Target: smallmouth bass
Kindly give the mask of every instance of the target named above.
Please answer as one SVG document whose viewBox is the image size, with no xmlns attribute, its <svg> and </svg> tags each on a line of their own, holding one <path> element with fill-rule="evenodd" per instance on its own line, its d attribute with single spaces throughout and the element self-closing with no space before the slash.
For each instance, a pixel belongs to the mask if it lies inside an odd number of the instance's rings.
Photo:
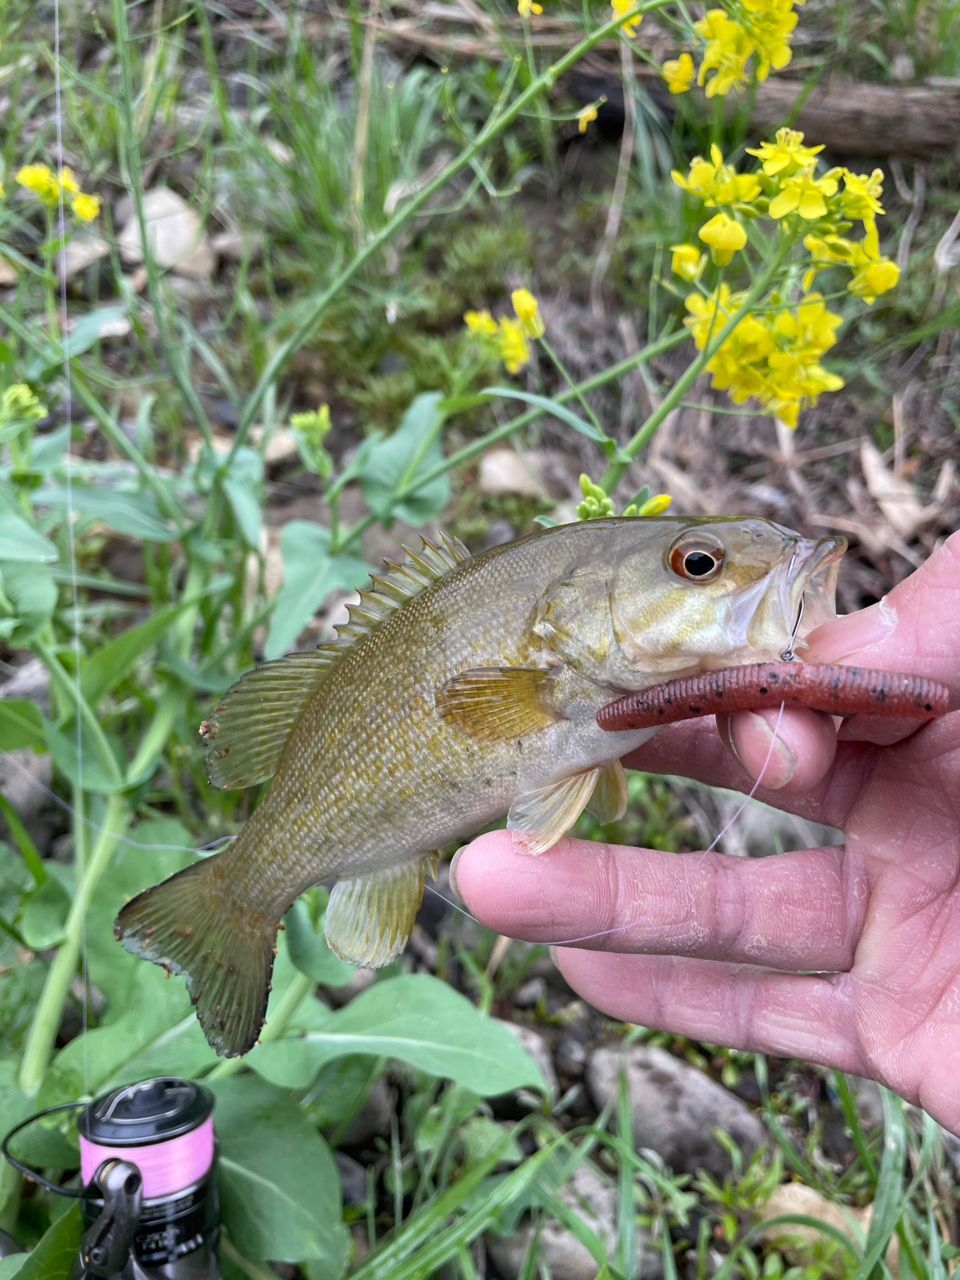
<svg viewBox="0 0 960 1280">
<path fill-rule="evenodd" d="M 240 678 L 202 727 L 211 782 L 228 789 L 274 779 L 269 791 L 232 845 L 133 898 L 118 914 L 114 933 L 128 950 L 185 977 L 205 1035 L 218 1053 L 236 1057 L 254 1045 L 264 1020 L 279 921 L 301 891 L 336 876 L 324 922 L 328 944 L 344 960 L 377 968 L 400 953 L 412 929 L 428 871 L 435 873 L 441 847 L 466 838 L 505 813 L 520 849 L 537 855 L 555 844 L 588 805 L 605 822 L 623 815 L 627 782 L 619 759 L 656 733 L 656 727 L 607 732 L 596 723 L 599 709 L 623 694 L 703 671 L 771 660 L 834 613 L 834 590 L 844 539 L 809 540 L 764 518 L 605 518 L 555 527 L 472 556 L 462 544 L 445 536 L 375 576 L 334 643 L 262 665 Z"/>
</svg>

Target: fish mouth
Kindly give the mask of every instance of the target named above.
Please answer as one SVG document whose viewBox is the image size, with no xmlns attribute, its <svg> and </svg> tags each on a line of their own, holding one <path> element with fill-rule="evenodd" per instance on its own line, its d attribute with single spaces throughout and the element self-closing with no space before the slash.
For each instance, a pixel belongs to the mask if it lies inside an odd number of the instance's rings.
<svg viewBox="0 0 960 1280">
<path fill-rule="evenodd" d="M 835 596 L 839 565 L 848 545 L 844 537 L 824 537 L 816 541 L 802 540 L 797 546 L 783 568 L 780 584 L 780 603 L 784 622 L 790 642 L 788 652 L 818 625 L 836 617 Z"/>
</svg>

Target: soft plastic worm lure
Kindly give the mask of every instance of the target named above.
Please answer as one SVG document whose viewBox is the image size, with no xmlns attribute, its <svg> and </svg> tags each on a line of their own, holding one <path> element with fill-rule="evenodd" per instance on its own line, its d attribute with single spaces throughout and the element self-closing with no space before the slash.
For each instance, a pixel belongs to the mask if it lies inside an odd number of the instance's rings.
<svg viewBox="0 0 960 1280">
<path fill-rule="evenodd" d="M 948 711 L 949 691 L 943 684 L 920 676 L 830 664 L 806 664 L 796 661 L 764 663 L 723 669 L 667 682 L 631 693 L 603 707 L 596 716 L 600 727 L 609 731 L 646 728 L 704 716 L 780 705 L 805 707 L 841 716 L 864 714 L 925 720 L 944 715 Z"/>
</svg>

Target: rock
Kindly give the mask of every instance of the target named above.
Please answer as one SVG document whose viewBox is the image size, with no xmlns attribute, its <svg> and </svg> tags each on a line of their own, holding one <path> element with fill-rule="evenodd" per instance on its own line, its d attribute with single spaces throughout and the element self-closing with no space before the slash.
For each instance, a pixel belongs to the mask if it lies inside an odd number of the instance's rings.
<svg viewBox="0 0 960 1280">
<path fill-rule="evenodd" d="M 344 1204 L 348 1206 L 357 1206 L 365 1203 L 367 1199 L 367 1175 L 364 1166 L 345 1153 L 338 1150 L 332 1153 L 340 1175 Z"/>
<path fill-rule="evenodd" d="M 37 754 L 29 746 L 0 753 L 0 791 L 23 821 L 29 821 L 51 807 L 52 802 L 48 792 L 52 780 L 51 759 L 48 753 Z M 49 672 L 39 659 L 32 658 L 15 670 L 12 676 L 0 686 L 0 699 L 31 699 L 46 713 L 50 713 Z"/>
<path fill-rule="evenodd" d="M 251 261 L 255 261 L 259 259 L 261 251 L 261 241 L 250 234 L 230 230 L 219 233 L 211 239 L 211 248 L 217 256 L 229 262 L 238 262 L 242 260 L 245 253 L 249 253 Z"/>
<path fill-rule="evenodd" d="M 36 702 L 45 713 L 49 713 L 50 705 L 50 679 L 48 671 L 41 660 L 37 658 L 31 658 L 15 670 L 13 675 L 0 686 L 0 698 L 31 699 Z"/>
<path fill-rule="evenodd" d="M 579 1078 L 583 1076 L 588 1058 L 588 1052 L 584 1042 L 569 1036 L 561 1041 L 555 1052 L 555 1059 L 556 1065 L 560 1072 L 569 1077 Z"/>
<path fill-rule="evenodd" d="M 800 1183 L 787 1183 L 777 1186 L 761 1212 L 762 1222 L 783 1215 L 802 1215 L 816 1219 L 848 1236 L 858 1247 L 862 1247 L 872 1216 L 872 1206 L 857 1208 L 842 1206 L 826 1199 L 817 1190 Z M 791 1264 L 803 1267 L 817 1265 L 820 1274 L 839 1278 L 851 1273 L 853 1258 L 833 1237 L 810 1226 L 784 1223 L 762 1228 L 761 1233 L 762 1240 L 778 1249 Z"/>
<path fill-rule="evenodd" d="M 209 277 L 216 264 L 215 256 L 201 225 L 199 215 L 189 207 L 180 195 L 168 188 L 160 187 L 146 193 L 144 199 L 144 211 L 148 234 L 157 264 L 162 267 L 175 269 L 177 274 L 193 278 Z M 123 260 L 130 264 L 142 262 L 143 254 L 139 222 L 133 212 L 116 239 Z"/>
<path fill-rule="evenodd" d="M 127 315 L 118 315 L 101 321 L 97 329 L 97 338 L 101 340 L 118 339 L 127 336 L 132 330 L 132 323 Z M 75 322 L 69 326 L 71 331 L 75 326 Z"/>
<path fill-rule="evenodd" d="M 719 1181 L 730 1171 L 730 1158 L 710 1132 L 716 1126 L 738 1143 L 747 1158 L 767 1141 L 765 1128 L 755 1114 L 738 1098 L 695 1067 L 656 1047 L 635 1044 L 624 1052 L 617 1047 L 603 1047 L 593 1051 L 587 1067 L 587 1083 L 598 1110 L 616 1097 L 621 1063 L 625 1068 L 629 1087 L 635 1145 L 655 1150 L 676 1173 L 705 1169 Z"/>
<path fill-rule="evenodd" d="M 16 285 L 18 277 L 16 269 L 5 259 L 0 256 L 0 287 L 12 287 Z"/>
<path fill-rule="evenodd" d="M 360 1146 L 375 1137 L 389 1137 L 393 1103 L 390 1087 L 382 1076 L 371 1087 L 363 1105 L 348 1127 L 341 1140 L 344 1146 Z"/>
<path fill-rule="evenodd" d="M 610 1255 L 614 1255 L 617 1245 L 617 1193 L 614 1187 L 599 1176 L 589 1164 L 581 1163 L 558 1194 L 603 1240 Z M 539 1246 L 550 1275 L 556 1280 L 595 1280 L 599 1269 L 590 1251 L 555 1218 L 546 1217 L 540 1233 Z M 501 1238 L 489 1233 L 486 1238 L 487 1249 L 496 1267 L 507 1280 L 514 1280 L 519 1274 L 535 1231 L 534 1223 L 526 1222 L 507 1237 Z M 644 1248 L 644 1241 L 638 1227 L 638 1245 L 639 1263 L 635 1274 L 648 1280 L 662 1273 L 658 1254 Z"/>
<path fill-rule="evenodd" d="M 548 994 L 546 980 L 542 977 L 532 977 L 514 992 L 513 999 L 514 1004 L 520 1008 L 535 1008 L 541 1000 L 545 1002 Z"/>
<path fill-rule="evenodd" d="M 550 1091 L 556 1096 L 560 1091 L 549 1047 L 544 1037 L 530 1027 L 504 1020 L 494 1019 L 511 1032 L 538 1066 Z"/>
<path fill-rule="evenodd" d="M 62 263 L 59 253 L 56 257 L 55 268 L 59 275 L 62 264 L 64 279 L 69 281 L 93 264 L 109 254 L 109 245 L 107 241 L 91 232 L 77 229 L 67 243 L 64 250 Z"/>
<path fill-rule="evenodd" d="M 492 448 L 482 455 L 479 466 L 478 487 L 481 492 L 488 494 L 513 494 L 546 497 L 545 489 L 531 466 L 511 448 Z"/>
</svg>

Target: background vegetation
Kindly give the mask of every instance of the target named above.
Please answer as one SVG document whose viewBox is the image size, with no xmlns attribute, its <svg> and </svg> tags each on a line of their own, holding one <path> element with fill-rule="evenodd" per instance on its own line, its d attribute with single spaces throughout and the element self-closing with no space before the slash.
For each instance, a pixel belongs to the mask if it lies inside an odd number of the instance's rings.
<svg viewBox="0 0 960 1280">
<path fill-rule="evenodd" d="M 683 36 L 648 15 L 630 51 L 620 49 L 607 5 L 555 6 L 526 22 L 499 0 L 426 5 L 121 4 L 64 5 L 55 60 L 52 11 L 13 0 L 0 7 L 3 197 L 0 203 L 0 394 L 0 422 L 0 811 L 0 1124 L 161 1071 L 205 1078 L 216 1091 L 224 1205 L 223 1267 L 228 1277 L 568 1275 L 945 1276 L 957 1257 L 957 1144 L 919 1113 L 840 1075 L 611 1024 L 573 999 L 542 950 L 494 938 L 452 909 L 442 876 L 404 957 L 369 983 L 335 959 L 322 942 L 323 888 L 305 896 L 287 919 L 263 1044 L 242 1062 L 216 1062 L 180 985 L 116 947 L 109 923 L 124 900 L 239 829 L 259 795 L 215 792 L 206 782 L 196 729 L 216 699 L 253 661 L 330 637 L 349 592 L 416 530 L 446 529 L 477 549 L 574 515 L 580 472 L 607 477 L 618 510 L 644 491 L 669 490 L 678 512 L 750 510 L 812 533 L 834 527 L 853 539 L 840 590 L 848 610 L 880 596 L 956 525 L 960 358 L 956 155 L 880 156 L 888 172 L 882 249 L 901 266 L 901 284 L 869 310 L 839 287 L 840 340 L 827 362 L 847 385 L 802 414 L 797 434 L 731 404 L 702 378 L 668 400 L 695 352 L 682 327 L 684 286 L 669 272 L 668 246 L 694 238 L 704 214 L 669 178 L 714 144 L 742 167 L 758 98 L 672 98 L 647 63 L 674 56 Z M 955 0 L 807 3 L 789 72 L 807 85 L 929 83 L 952 111 L 960 72 L 960 8 Z M 595 1054 L 618 1043 L 665 1049 L 763 1116 L 768 1137 L 747 1160 L 728 1139 L 720 1173 L 680 1167 L 638 1142 L 628 1073 L 601 1099 Z M 730 814 L 731 798 L 672 780 L 635 775 L 629 814 L 607 837 L 669 849 L 701 848 Z M 6 1167 L 0 1170 L 0 1225 L 37 1254 L 0 1260 L 0 1277 L 63 1276 L 77 1218 Z M 514 377 L 462 321 L 472 309 L 511 319 L 509 293 L 526 286 L 538 297 L 550 347 L 534 346 Z M 70 215 L 64 274 L 54 210 L 15 179 L 23 164 L 55 164 L 59 78 L 65 162 L 103 205 L 89 221 Z M 764 811 L 726 837 L 727 851 L 754 854 L 826 838 Z M 65 1181 L 78 1164 L 73 1130 L 48 1121 L 20 1139 L 17 1154 Z M 162 201 L 165 233 L 141 247 Z M 863 152 L 827 157 L 869 172 Z"/>
</svg>

